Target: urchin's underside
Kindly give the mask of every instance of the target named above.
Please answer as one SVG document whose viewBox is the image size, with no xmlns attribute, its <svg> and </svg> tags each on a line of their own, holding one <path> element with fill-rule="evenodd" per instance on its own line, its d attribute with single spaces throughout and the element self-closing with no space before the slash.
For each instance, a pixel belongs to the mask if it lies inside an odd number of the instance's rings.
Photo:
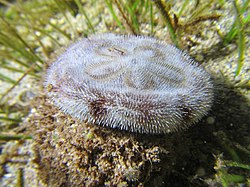
<svg viewBox="0 0 250 187">
<path fill-rule="evenodd" d="M 210 108 L 213 100 L 213 86 L 208 73 L 188 56 L 176 48 L 163 42 L 147 37 L 129 36 L 110 34 L 101 34 L 85 38 L 70 46 L 48 69 L 45 84 L 48 95 L 61 110 L 81 120 L 91 123 L 133 132 L 158 134 L 159 133 L 167 133 L 183 129 L 202 118 Z"/>
</svg>

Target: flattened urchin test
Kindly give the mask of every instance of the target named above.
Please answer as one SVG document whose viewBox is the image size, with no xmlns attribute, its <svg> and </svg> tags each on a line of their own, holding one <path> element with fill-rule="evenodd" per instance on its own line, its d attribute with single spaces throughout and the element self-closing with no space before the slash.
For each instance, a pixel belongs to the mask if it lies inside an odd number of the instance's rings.
<svg viewBox="0 0 250 187">
<path fill-rule="evenodd" d="M 110 127 L 133 132 L 154 134 L 167 133 L 186 128 L 203 117 L 211 107 L 213 99 L 213 86 L 210 79 L 210 75 L 187 55 L 178 49 L 161 41 L 149 37 L 125 35 L 117 35 L 109 33 L 109 34 L 92 35 L 77 42 L 68 47 L 48 69 L 45 84 L 48 96 L 52 99 L 53 103 L 64 112 L 89 123 Z"/>
</svg>

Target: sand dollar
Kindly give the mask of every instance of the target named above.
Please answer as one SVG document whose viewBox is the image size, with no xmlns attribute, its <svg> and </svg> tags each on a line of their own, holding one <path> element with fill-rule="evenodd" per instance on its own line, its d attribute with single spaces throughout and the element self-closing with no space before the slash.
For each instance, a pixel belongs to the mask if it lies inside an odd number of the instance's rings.
<svg viewBox="0 0 250 187">
<path fill-rule="evenodd" d="M 68 47 L 47 70 L 45 85 L 47 93 L 55 105 L 59 107 L 62 111 L 80 120 L 99 125 L 133 132 L 157 134 L 162 133 L 167 133 L 180 130 L 185 128 L 196 122 L 204 116 L 211 107 L 213 99 L 213 85 L 209 74 L 197 63 L 193 60 L 185 53 L 173 46 L 153 38 L 141 36 L 123 35 L 107 34 L 92 35 L 77 42 Z"/>
</svg>

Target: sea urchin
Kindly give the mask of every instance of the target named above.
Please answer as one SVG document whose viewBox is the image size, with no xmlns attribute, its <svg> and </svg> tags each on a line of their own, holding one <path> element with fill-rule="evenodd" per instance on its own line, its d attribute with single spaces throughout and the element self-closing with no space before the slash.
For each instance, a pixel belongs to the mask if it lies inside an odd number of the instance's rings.
<svg viewBox="0 0 250 187">
<path fill-rule="evenodd" d="M 213 86 L 210 79 L 210 75 L 200 66 L 186 54 L 173 46 L 149 37 L 125 35 L 109 34 L 92 35 L 77 42 L 68 47 L 48 69 L 45 82 L 47 93 L 57 107 L 66 113 L 86 122 L 133 132 L 157 134 L 173 132 L 187 127 L 196 122 L 204 116 L 210 108 L 213 100 Z"/>
</svg>

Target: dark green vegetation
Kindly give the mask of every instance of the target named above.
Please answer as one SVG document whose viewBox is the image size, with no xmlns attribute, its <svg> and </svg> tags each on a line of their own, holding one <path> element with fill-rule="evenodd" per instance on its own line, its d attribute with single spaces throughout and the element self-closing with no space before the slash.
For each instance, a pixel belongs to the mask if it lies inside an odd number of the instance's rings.
<svg viewBox="0 0 250 187">
<path fill-rule="evenodd" d="M 172 43 L 187 51 L 197 43 L 190 44 L 184 38 L 191 33 L 195 35 L 197 31 L 204 22 L 221 20 L 228 16 L 233 16 L 234 20 L 226 32 L 220 34 L 221 40 L 218 45 L 222 48 L 230 44 L 236 44 L 238 52 L 235 76 L 239 76 L 244 66 L 249 42 L 247 45 L 250 18 L 249 9 L 249 0 L 240 1 L 236 0 L 229 3 L 225 0 L 215 0 L 203 1 L 195 0 L 191 1 L 185 0 L 180 3 L 177 10 L 174 5 L 177 1 L 123 0 L 88 1 L 72 0 L 32 0 L 26 1 L 22 0 L 12 1 L 0 0 L 0 76 L 1 85 L 0 122 L 0 139 L 2 147 L 8 141 L 21 141 L 32 138 L 22 132 L 16 133 L 15 129 L 19 126 L 25 116 L 29 113 L 30 107 L 21 105 L 17 102 L 10 102 L 13 93 L 18 92 L 18 87 L 28 77 L 38 83 L 53 52 L 63 46 L 67 45 L 70 41 L 93 33 L 114 31 L 119 33 L 144 34 L 155 36 L 159 28 L 167 27 L 169 31 L 161 32 L 161 39 L 170 38 Z M 166 174 L 165 181 L 178 186 L 177 180 L 182 184 L 193 186 L 198 185 L 210 185 L 214 184 L 224 186 L 240 185 L 244 183 L 249 185 L 250 177 L 249 159 L 250 155 L 249 144 L 244 142 L 242 137 L 249 137 L 249 116 L 245 113 L 249 110 L 248 100 L 236 91 L 233 83 L 222 80 L 218 80 L 219 84 L 227 82 L 225 88 L 220 88 L 224 94 L 215 105 L 211 113 L 216 123 L 207 124 L 208 132 L 198 132 L 205 126 L 200 124 L 193 128 L 185 136 L 191 135 L 191 141 L 196 141 L 189 147 L 198 146 L 203 146 L 203 142 L 199 144 L 199 136 L 209 136 L 205 139 L 209 142 L 208 154 L 214 158 L 206 159 L 200 158 L 199 162 L 208 167 L 205 175 L 200 175 L 188 168 L 184 171 L 178 168 Z M 86 7 L 101 6 L 111 17 L 102 16 L 101 12 L 96 21 Z M 78 29 L 78 24 L 72 22 L 72 18 L 78 15 L 83 15 L 82 21 L 87 27 Z M 218 13 L 215 9 L 220 10 L 227 5 L 233 9 L 232 15 Z M 105 24 L 101 31 L 98 25 L 103 19 Z M 22 183 L 22 169 L 18 173 L 20 183 Z M 201 151 L 205 155 L 203 149 L 195 147 L 193 151 Z M 187 166 L 194 167 L 192 163 L 188 161 Z M 245 87 L 249 89 L 249 82 L 247 82 Z M 0 176 L 6 174 L 1 170 Z M 21 95 L 18 99 L 22 100 Z M 247 103 L 241 105 L 238 103 Z"/>
</svg>

